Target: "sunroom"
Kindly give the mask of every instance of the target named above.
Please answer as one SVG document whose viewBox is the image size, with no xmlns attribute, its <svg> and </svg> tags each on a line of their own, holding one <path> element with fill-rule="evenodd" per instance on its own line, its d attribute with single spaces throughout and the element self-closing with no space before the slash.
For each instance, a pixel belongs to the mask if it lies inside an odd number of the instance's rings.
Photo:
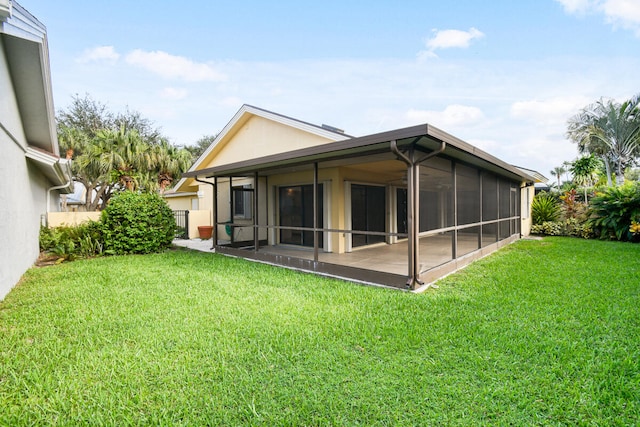
<svg viewBox="0 0 640 427">
<path fill-rule="evenodd" d="M 213 248 L 216 252 L 359 282 L 403 289 L 416 290 L 528 233 L 530 200 L 533 196 L 534 177 L 430 125 L 420 125 L 311 147 L 188 172 L 183 176 L 213 187 Z"/>
</svg>

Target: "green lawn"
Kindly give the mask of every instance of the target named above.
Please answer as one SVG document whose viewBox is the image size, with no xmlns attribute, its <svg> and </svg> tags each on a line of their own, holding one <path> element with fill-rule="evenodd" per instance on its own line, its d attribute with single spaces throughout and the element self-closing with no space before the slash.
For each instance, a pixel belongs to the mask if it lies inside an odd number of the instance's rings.
<svg viewBox="0 0 640 427">
<path fill-rule="evenodd" d="M 41 425 L 285 425 L 394 425 L 636 425 L 640 417 L 640 245 L 550 237 L 542 241 L 520 241 L 440 282 L 439 289 L 418 294 L 361 286 L 216 255 L 179 250 L 148 256 L 107 257 L 30 270 L 0 306 L 0 426 Z"/>
</svg>

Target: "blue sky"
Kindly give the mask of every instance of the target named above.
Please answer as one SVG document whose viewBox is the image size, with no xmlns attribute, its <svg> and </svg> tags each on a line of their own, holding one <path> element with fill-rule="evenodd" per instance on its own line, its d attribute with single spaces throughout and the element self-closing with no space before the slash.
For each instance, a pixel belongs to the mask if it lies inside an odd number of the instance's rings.
<svg viewBox="0 0 640 427">
<path fill-rule="evenodd" d="M 549 177 L 549 169 L 577 156 L 576 147 L 564 138 L 567 119 L 602 96 L 624 101 L 640 91 L 640 0 L 461 0 L 454 2 L 428 1 L 246 1 L 242 2 L 137 0 L 83 1 L 20 0 L 20 4 L 46 25 L 48 32 L 55 108 L 67 108 L 73 94 L 89 94 L 115 111 L 138 110 L 176 144 L 191 144 L 203 135 L 218 133 L 244 102 L 316 124 L 328 123 L 357 136 L 423 123 L 436 126 L 510 163 L 535 169 Z"/>
</svg>

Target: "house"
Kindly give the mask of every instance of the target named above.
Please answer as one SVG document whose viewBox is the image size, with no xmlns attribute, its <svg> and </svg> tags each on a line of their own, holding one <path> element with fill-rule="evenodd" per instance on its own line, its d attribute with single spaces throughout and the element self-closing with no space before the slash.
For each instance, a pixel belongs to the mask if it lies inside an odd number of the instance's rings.
<svg viewBox="0 0 640 427">
<path fill-rule="evenodd" d="M 0 170 L 0 180 L 4 183 L 0 193 L 0 300 L 4 298 L 26 270 L 33 265 L 39 254 L 38 236 L 42 217 L 50 210 L 57 210 L 59 194 L 73 192 L 70 165 L 58 156 L 59 148 L 57 139 L 51 87 L 46 28 L 32 15 L 13 0 L 0 0 L 0 148 L 2 155 L 2 166 Z"/>
<path fill-rule="evenodd" d="M 172 197 L 201 195 L 199 209 L 211 208 L 211 222 L 214 226 L 213 249 L 221 253 L 360 282 L 400 288 L 417 289 L 529 233 L 531 222 L 529 212 L 534 193 L 534 183 L 540 179 L 524 169 L 513 166 L 437 128 L 427 124 L 354 138 L 331 126 L 317 126 L 245 104 L 177 185 Z"/>
</svg>

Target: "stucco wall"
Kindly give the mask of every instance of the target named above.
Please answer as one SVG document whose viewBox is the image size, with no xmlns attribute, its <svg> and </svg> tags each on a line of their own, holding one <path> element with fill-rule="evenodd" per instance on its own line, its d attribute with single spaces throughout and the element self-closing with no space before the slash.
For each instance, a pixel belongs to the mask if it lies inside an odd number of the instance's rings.
<svg viewBox="0 0 640 427">
<path fill-rule="evenodd" d="M 212 153 L 213 158 L 208 164 L 201 167 L 212 167 L 265 156 L 323 144 L 330 142 L 327 138 L 309 133 L 299 129 L 274 122 L 265 118 L 253 115 L 234 135 Z"/>
<path fill-rule="evenodd" d="M 95 221 L 99 221 L 102 212 L 49 212 L 47 215 L 47 225 L 50 227 L 57 227 L 62 225 L 73 226 L 86 222 L 90 220 Z"/>
<path fill-rule="evenodd" d="M 197 195 L 186 194 L 188 195 L 176 197 L 164 197 L 164 199 L 172 210 L 192 210 L 194 206 L 192 200 L 194 199 L 198 199 Z"/>
<path fill-rule="evenodd" d="M 25 156 L 26 142 L 12 84 L 7 69 L 7 62 L 1 42 L 0 45 L 0 106 L 0 149 L 2 153 L 2 160 L 0 164 L 0 182 L 4 183 L 0 192 L 0 264 L 0 301 L 19 280 L 21 276 L 37 259 L 39 251 L 38 238 L 41 215 L 46 212 L 46 192 L 48 182 L 33 165 L 28 162 Z"/>
</svg>

